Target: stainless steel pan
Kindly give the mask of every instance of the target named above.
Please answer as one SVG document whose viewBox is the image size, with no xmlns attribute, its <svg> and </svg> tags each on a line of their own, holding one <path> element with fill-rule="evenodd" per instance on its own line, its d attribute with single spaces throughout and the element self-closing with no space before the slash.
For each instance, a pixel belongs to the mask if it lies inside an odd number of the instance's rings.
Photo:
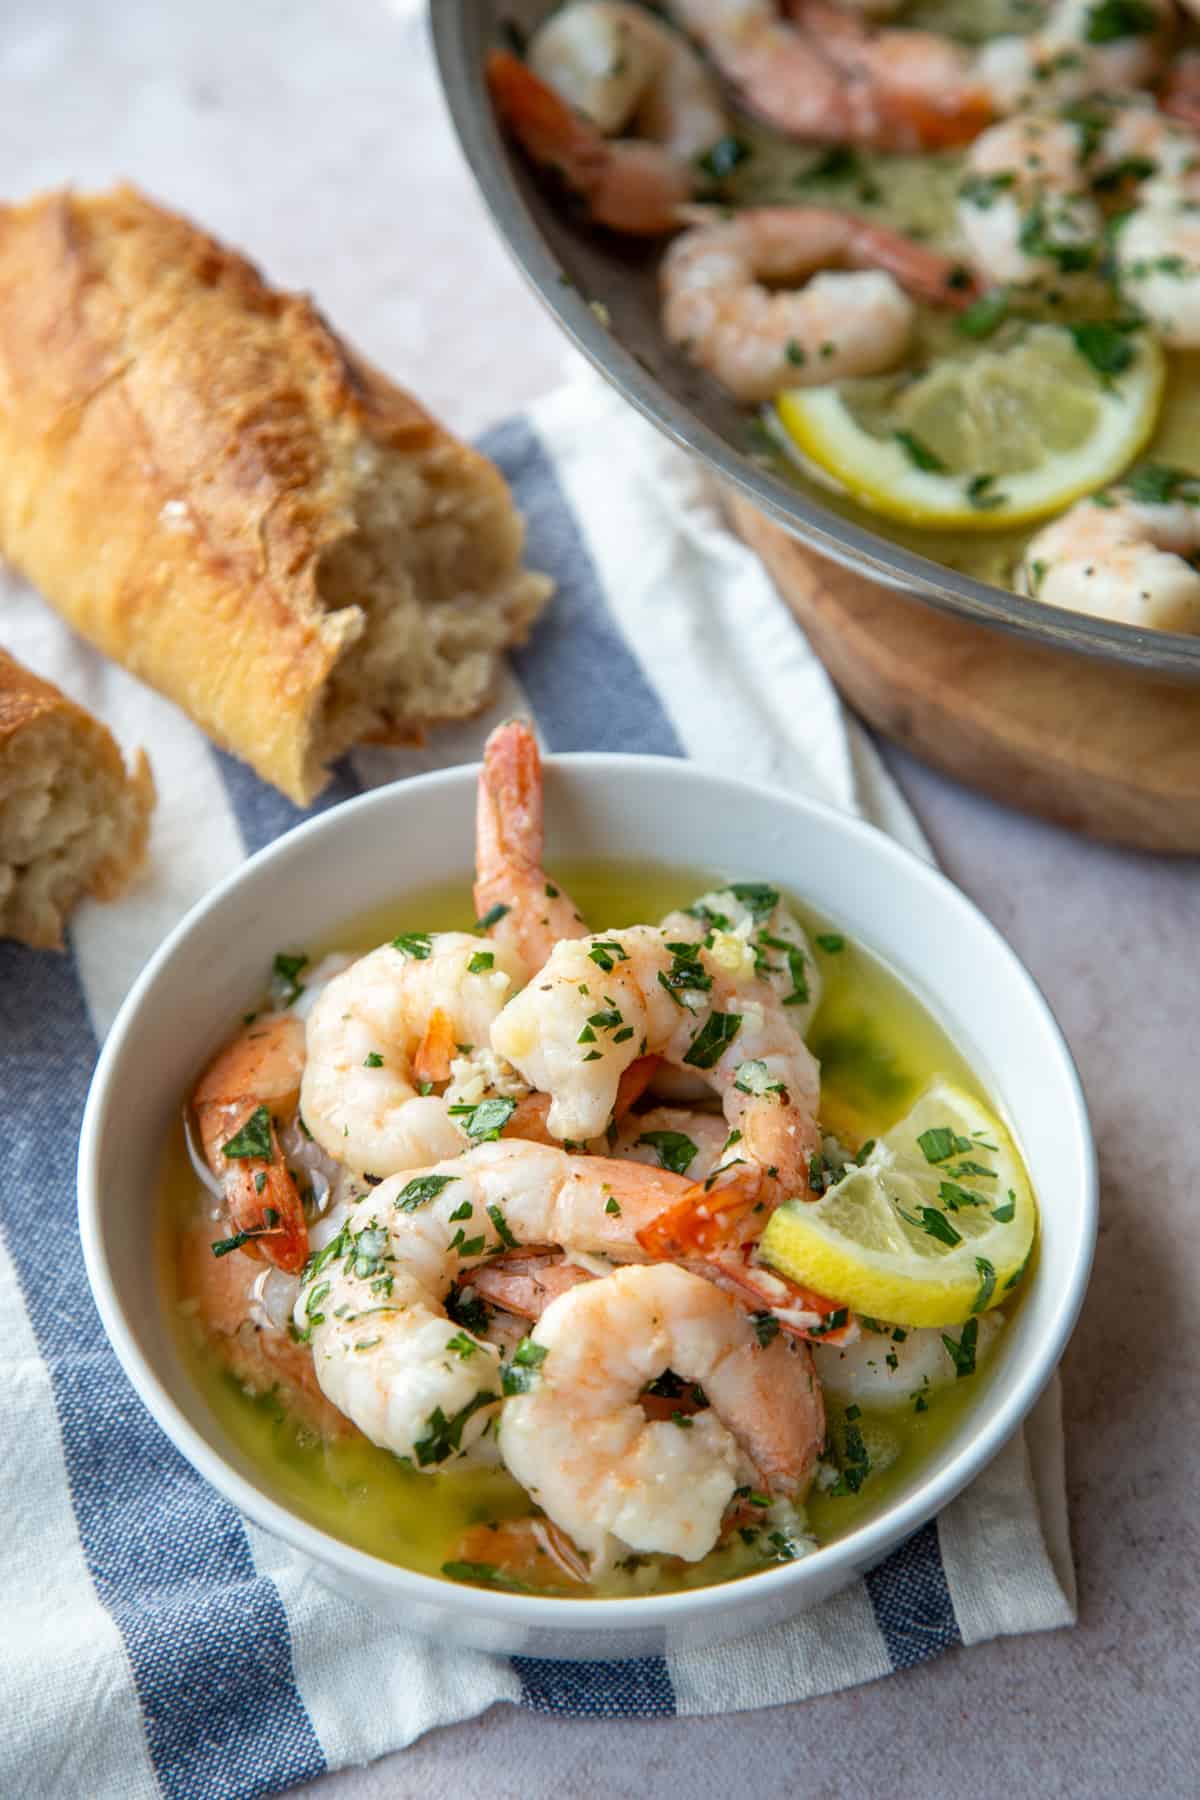
<svg viewBox="0 0 1200 1800">
<path fill-rule="evenodd" d="M 782 477 L 751 453 L 746 417 L 717 387 L 667 346 L 659 329 L 655 273 L 660 247 L 619 240 L 576 219 L 497 129 L 482 73 L 488 48 L 508 42 L 508 24 L 526 34 L 553 9 L 554 0 L 430 0 L 433 39 L 446 95 L 463 149 L 499 230 L 529 282 L 570 339 L 643 415 L 711 467 L 718 476 L 814 549 L 911 599 L 1072 652 L 1101 657 L 1134 668 L 1200 682 L 1200 639 L 1094 619 L 1024 598 L 955 571 L 887 539 L 872 528 L 866 514 L 847 518 Z"/>
</svg>

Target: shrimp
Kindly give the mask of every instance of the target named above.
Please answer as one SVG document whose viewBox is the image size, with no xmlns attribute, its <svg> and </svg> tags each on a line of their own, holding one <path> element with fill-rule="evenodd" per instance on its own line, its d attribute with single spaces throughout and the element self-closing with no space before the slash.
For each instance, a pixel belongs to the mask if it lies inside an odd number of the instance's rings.
<svg viewBox="0 0 1200 1800">
<path fill-rule="evenodd" d="M 970 147 L 959 192 L 958 221 L 974 266 L 994 282 L 1027 283 L 1092 267 L 1105 235 L 1103 216 L 1088 189 L 1083 164 L 1083 130 L 1079 123 L 1056 114 L 1027 113 L 1004 121 L 985 131 Z"/>
<path fill-rule="evenodd" d="M 304 1070 L 305 1030 L 302 1020 L 287 1012 L 254 1017 L 218 1054 L 201 1078 L 191 1099 L 206 1160 L 221 1184 L 236 1237 L 250 1253 L 294 1274 L 302 1268 L 308 1253 L 308 1235 L 302 1201 L 279 1144 L 279 1121 L 294 1112 Z"/>
<path fill-rule="evenodd" d="M 215 1258 L 211 1249 L 211 1228 L 198 1222 L 183 1235 L 179 1258 L 180 1312 L 201 1331 L 223 1366 L 244 1390 L 254 1395 L 280 1393 L 288 1412 L 327 1441 L 351 1433 L 354 1427 L 326 1400 L 317 1383 L 310 1353 L 294 1341 L 287 1328 L 299 1280 L 265 1264 L 241 1248 Z"/>
<path fill-rule="evenodd" d="M 486 742 L 477 792 L 475 909 L 494 941 L 530 975 L 542 966 L 557 940 L 582 936 L 587 926 L 569 896 L 547 877 L 542 861 L 544 846 L 542 766 L 537 741 L 529 724 L 512 719 L 495 729 Z"/>
<path fill-rule="evenodd" d="M 807 1349 L 779 1335 L 762 1347 L 746 1310 L 718 1288 L 683 1269 L 666 1264 L 624 1268 L 601 1280 L 575 1287 L 551 1303 L 531 1333 L 528 1388 L 507 1400 L 499 1439 L 504 1464 L 550 1518 L 592 1562 L 593 1573 L 616 1555 L 631 1552 L 671 1554 L 696 1562 L 716 1544 L 735 1488 L 751 1480 L 775 1494 L 801 1499 L 811 1479 L 824 1436 L 824 1405 Z M 667 1371 L 702 1388 L 708 1406 L 680 1421 L 648 1420 L 639 1402 L 643 1390 Z"/>
<path fill-rule="evenodd" d="M 773 0 L 670 0 L 669 12 L 704 47 L 751 111 L 788 136 L 817 142 L 858 143 L 892 151 L 945 147 L 969 141 L 992 116 L 989 95 L 975 74 L 970 53 L 931 33 L 868 26 L 843 9 L 802 0 L 791 7 L 793 23 L 781 19 Z"/>
<path fill-rule="evenodd" d="M 1172 0 L 1138 0 L 1135 5 L 1112 4 L 1110 0 L 1057 0 L 1037 29 L 1027 35 L 1004 35 L 989 40 L 977 52 L 975 68 L 998 113 L 1009 114 L 1030 106 L 1076 101 L 1095 95 L 1127 94 L 1152 84 L 1161 70 L 1172 36 L 1175 15 Z"/>
<path fill-rule="evenodd" d="M 714 930 L 732 931 L 751 944 L 757 973 L 775 989 L 797 1033 L 804 1038 L 821 1001 L 822 979 L 807 936 L 778 891 L 765 883 L 738 883 L 703 894 L 684 911 L 671 912 L 659 926 L 670 938 L 698 941 Z"/>
<path fill-rule="evenodd" d="M 683 1178 L 624 1162 L 516 1141 L 486 1143 L 424 1171 L 393 1176 L 358 1202 L 333 1240 L 311 1262 L 293 1314 L 296 1329 L 312 1346 L 317 1379 L 326 1397 L 375 1443 L 427 1470 L 449 1460 L 486 1455 L 483 1436 L 501 1401 L 500 1351 L 448 1319 L 443 1304 L 454 1286 L 497 1255 L 518 1246 L 554 1245 L 583 1255 L 636 1254 L 636 1232 L 689 1191 Z"/>
<path fill-rule="evenodd" d="M 693 226 L 670 245 L 659 273 L 665 335 L 744 404 L 763 402 L 788 385 L 815 385 L 889 369 L 904 356 L 911 339 L 916 313 L 905 290 L 950 306 L 971 300 L 971 281 L 956 263 L 884 226 L 831 208 L 774 206 L 745 209 L 732 218 L 715 220 L 700 209 L 683 209 Z"/>
<path fill-rule="evenodd" d="M 728 135 L 729 127 L 719 95 L 704 66 L 681 35 L 666 28 L 639 7 L 610 0 L 581 0 L 553 15 L 532 41 L 530 67 L 508 52 L 490 52 L 486 75 L 496 111 L 533 161 L 557 172 L 599 225 L 634 235 L 658 235 L 675 228 L 675 208 L 695 193 L 703 180 L 699 156 Z M 629 124 L 637 136 L 613 136 Z"/>
<path fill-rule="evenodd" d="M 1117 488 L 1078 503 L 1036 535 L 1028 545 L 1018 573 L 1019 591 L 1071 610 L 1152 628 L 1200 634 L 1200 478 L 1156 467 L 1133 479 L 1137 489 Z M 1155 500 L 1134 497 L 1147 489 L 1151 477 Z"/>
<path fill-rule="evenodd" d="M 301 1089 L 301 1110 L 306 1126 L 324 1150 L 361 1174 L 384 1176 L 462 1151 L 469 1135 L 451 1113 L 454 1095 L 429 1091 L 461 1070 L 455 1059 L 459 1047 L 486 1044 L 489 1030 L 513 987 L 523 979 L 524 967 L 502 942 L 485 949 L 479 938 L 462 932 L 408 933 L 366 955 L 327 985 L 308 1019 L 307 1055 Z"/>
<path fill-rule="evenodd" d="M 730 124 L 717 84 L 685 37 L 628 0 L 573 0 L 550 15 L 531 40 L 528 53 L 529 68 L 611 140 L 630 125 L 637 137 L 660 146 L 683 164 L 691 164 L 729 133 Z"/>
<path fill-rule="evenodd" d="M 551 1096 L 547 1124 L 554 1138 L 581 1143 L 598 1136 L 610 1121 L 622 1071 L 637 1058 L 651 1054 L 705 1074 L 720 1096 L 740 1164 L 750 1164 L 756 1195 L 780 1198 L 808 1191 L 808 1159 L 822 1147 L 815 1120 L 820 1089 L 818 1065 L 793 1028 L 775 990 L 757 974 L 752 947 L 734 932 L 713 931 L 710 944 L 668 939 L 652 926 L 638 926 L 603 935 L 558 943 L 537 979 L 505 1005 L 492 1026 L 492 1046 L 537 1090 Z"/>
<path fill-rule="evenodd" d="M 912 1410 L 914 1395 L 928 1396 L 955 1385 L 959 1369 L 946 1348 L 946 1336 L 939 1328 L 899 1328 L 872 1320 L 855 1344 L 813 1346 L 813 1361 L 825 1394 L 832 1399 L 878 1410 Z M 974 1325 L 976 1366 L 981 1368 L 1006 1323 L 1000 1308 L 977 1315 Z"/>
</svg>

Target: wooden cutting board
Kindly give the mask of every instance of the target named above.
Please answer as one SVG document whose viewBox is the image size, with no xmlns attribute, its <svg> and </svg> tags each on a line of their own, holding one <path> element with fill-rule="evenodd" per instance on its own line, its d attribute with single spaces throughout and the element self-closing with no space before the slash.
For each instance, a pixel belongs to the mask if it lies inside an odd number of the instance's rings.
<svg viewBox="0 0 1200 1800">
<path fill-rule="evenodd" d="M 734 526 L 765 564 L 842 694 L 871 725 L 927 762 L 1003 802 L 1095 837 L 1143 849 L 1200 853 L 1200 683 L 1188 687 L 1084 657 L 1072 656 L 924 606 L 820 557 L 740 498 L 729 497 Z"/>
</svg>

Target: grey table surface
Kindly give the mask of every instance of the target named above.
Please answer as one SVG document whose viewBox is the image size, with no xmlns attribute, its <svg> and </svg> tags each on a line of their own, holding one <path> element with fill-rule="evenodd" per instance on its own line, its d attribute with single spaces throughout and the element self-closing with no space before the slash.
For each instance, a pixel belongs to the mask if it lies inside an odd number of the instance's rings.
<svg viewBox="0 0 1200 1800">
<path fill-rule="evenodd" d="M 1167 861 L 1097 846 L 1004 811 L 893 753 L 890 760 L 946 868 L 1009 937 L 1048 993 L 1080 1064 L 1102 1150 L 1103 1216 L 1094 1282 L 1064 1369 L 1069 1495 L 1081 1593 L 1078 1629 L 962 1650 L 888 1681 L 798 1706 L 722 1719 L 625 1723 L 561 1721 L 502 1707 L 367 1768 L 327 1776 L 302 1791 L 316 1800 L 373 1800 L 377 1796 L 629 1796 L 679 1791 L 699 1800 L 738 1793 L 956 1795 L 979 1789 L 1044 1795 L 1179 1795 L 1197 1792 L 1200 1560 L 1196 1497 L 1200 1407 L 1194 1322 L 1200 1242 L 1197 1046 L 1200 1041 L 1200 871 L 1194 861 Z M 561 381 L 569 354 L 509 263 L 473 191 L 442 107 L 416 0 L 7 0 L 0 9 L 0 160 L 6 197 L 65 180 L 87 187 L 125 174 L 249 251 L 280 283 L 314 289 L 325 309 L 372 358 L 413 385 L 449 425 L 469 435 Z"/>
</svg>

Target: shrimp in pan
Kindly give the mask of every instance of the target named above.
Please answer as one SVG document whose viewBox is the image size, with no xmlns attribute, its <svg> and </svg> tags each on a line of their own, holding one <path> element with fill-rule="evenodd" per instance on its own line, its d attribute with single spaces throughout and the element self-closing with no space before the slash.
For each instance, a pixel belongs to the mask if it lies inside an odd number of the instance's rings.
<svg viewBox="0 0 1200 1800">
<path fill-rule="evenodd" d="M 596 1567 L 627 1551 L 669 1554 L 697 1561 L 714 1546 L 737 1487 L 759 1483 L 769 1495 L 801 1499 L 811 1479 L 824 1437 L 824 1407 L 808 1349 L 779 1335 L 762 1345 L 748 1312 L 722 1290 L 683 1269 L 667 1264 L 625 1268 L 605 1278 L 573 1288 L 552 1302 L 535 1327 L 526 1353 L 527 1389 L 507 1401 L 499 1440 L 508 1470 Z M 647 1418 L 639 1400 L 645 1388 L 668 1370 L 703 1391 L 704 1409 L 664 1420 Z"/>
<path fill-rule="evenodd" d="M 815 142 L 850 143 L 890 150 L 949 147 L 969 141 L 992 117 L 992 100 L 969 51 L 931 32 L 881 28 L 840 7 L 793 0 L 785 19 L 774 0 L 669 0 L 670 15 L 703 46 L 747 107 L 789 137 Z"/>
<path fill-rule="evenodd" d="M 700 156 L 727 136 L 729 127 L 716 84 L 686 39 L 637 6 L 610 0 L 580 0 L 554 14 L 533 38 L 528 65 L 506 51 L 492 51 L 487 64 L 487 79 L 496 111 L 534 162 L 554 170 L 580 200 L 595 223 L 633 235 L 656 235 L 675 228 L 675 209 L 701 186 Z"/>
<path fill-rule="evenodd" d="M 973 283 L 960 264 L 890 228 L 838 210 L 815 206 L 765 206 L 744 209 L 728 219 L 694 207 L 681 213 L 692 225 L 668 247 L 660 272 L 663 326 L 667 337 L 742 403 L 762 403 L 787 386 L 823 384 L 851 376 L 879 373 L 899 363 L 910 345 L 916 316 L 910 293 L 943 306 L 959 307 L 972 299 Z"/>
<path fill-rule="evenodd" d="M 1200 634 L 1200 479 L 1167 469 L 1152 469 L 1132 488 L 1115 489 L 1081 501 L 1035 535 L 1028 545 L 1019 571 L 1024 591 L 1048 603 L 1133 624 Z"/>
</svg>

